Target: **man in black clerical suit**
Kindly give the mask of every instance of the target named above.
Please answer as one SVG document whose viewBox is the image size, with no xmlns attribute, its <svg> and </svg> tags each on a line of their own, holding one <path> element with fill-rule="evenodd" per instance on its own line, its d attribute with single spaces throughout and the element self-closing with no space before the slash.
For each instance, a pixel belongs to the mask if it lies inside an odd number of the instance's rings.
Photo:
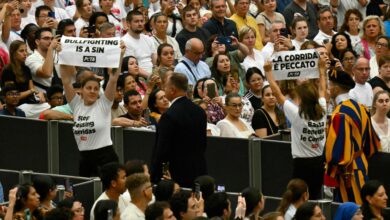
<svg viewBox="0 0 390 220">
<path fill-rule="evenodd" d="M 187 187 L 192 186 L 196 177 L 207 173 L 205 156 L 206 144 L 206 134 L 207 120 L 205 111 L 191 101 L 186 96 L 188 81 L 185 75 L 178 73 L 172 73 L 167 80 L 164 86 L 166 96 L 171 103 L 171 106 L 161 117 L 157 127 L 156 140 L 152 158 L 152 177 L 154 182 L 158 182 L 162 176 L 162 164 L 169 162 L 169 171 L 173 180 L 182 186 Z"/>
</svg>

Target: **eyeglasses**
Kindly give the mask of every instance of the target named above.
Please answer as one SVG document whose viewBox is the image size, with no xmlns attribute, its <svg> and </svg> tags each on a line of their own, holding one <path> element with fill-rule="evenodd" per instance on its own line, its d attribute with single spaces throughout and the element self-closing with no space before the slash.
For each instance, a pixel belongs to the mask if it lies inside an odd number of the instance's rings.
<svg viewBox="0 0 390 220">
<path fill-rule="evenodd" d="M 353 57 L 349 58 L 345 58 L 341 61 L 346 62 L 354 62 L 355 58 Z"/>
<path fill-rule="evenodd" d="M 234 108 L 242 108 L 243 106 L 243 104 L 241 103 L 239 104 L 234 103 L 226 105 Z"/>
<path fill-rule="evenodd" d="M 385 43 L 381 43 L 377 42 L 376 45 L 376 47 L 380 49 L 380 48 L 384 47 L 382 48 L 388 48 L 389 46 L 389 45 Z"/>
<path fill-rule="evenodd" d="M 6 96 L 15 97 L 21 96 L 20 95 L 20 93 L 18 92 L 10 92 L 6 93 Z"/>
</svg>

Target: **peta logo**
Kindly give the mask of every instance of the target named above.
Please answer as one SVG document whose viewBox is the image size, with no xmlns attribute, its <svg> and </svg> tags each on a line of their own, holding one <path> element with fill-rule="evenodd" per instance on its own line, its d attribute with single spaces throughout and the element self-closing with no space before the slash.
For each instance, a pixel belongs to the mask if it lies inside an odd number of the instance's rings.
<svg viewBox="0 0 390 220">
<path fill-rule="evenodd" d="M 288 73 L 288 77 L 296 77 L 300 76 L 300 71 L 296 71 L 294 72 L 290 72 Z"/>
<path fill-rule="evenodd" d="M 94 63 L 96 63 L 96 56 L 83 56 L 83 62 Z"/>
</svg>

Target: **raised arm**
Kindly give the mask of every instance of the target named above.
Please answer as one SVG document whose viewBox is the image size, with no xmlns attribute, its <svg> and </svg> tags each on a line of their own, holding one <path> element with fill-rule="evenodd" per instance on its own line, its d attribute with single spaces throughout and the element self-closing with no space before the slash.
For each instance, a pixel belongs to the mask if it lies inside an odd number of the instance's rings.
<svg viewBox="0 0 390 220">
<path fill-rule="evenodd" d="M 286 99 L 286 98 L 282 93 L 278 85 L 274 79 L 273 77 L 272 68 L 272 63 L 269 61 L 267 61 L 264 66 L 264 68 L 265 74 L 270 86 L 274 96 L 275 96 L 279 104 L 283 105 Z"/>
<path fill-rule="evenodd" d="M 327 87 L 326 66 L 326 61 L 322 61 L 322 59 L 319 59 L 319 97 L 325 97 L 326 95 Z"/>
<path fill-rule="evenodd" d="M 121 55 L 120 53 L 119 67 L 116 69 L 111 69 L 111 71 L 109 71 L 109 79 L 104 93 L 107 99 L 111 101 L 113 101 L 115 96 L 117 81 L 119 77 L 120 71 L 121 73 L 121 68 L 122 62 L 126 47 L 123 41 L 120 41 Z"/>
<path fill-rule="evenodd" d="M 72 85 L 72 77 L 76 72 L 76 71 L 75 67 L 71 66 L 64 65 L 60 65 L 60 71 L 63 85 L 66 99 L 67 99 L 68 103 L 70 103 L 73 99 L 75 97 L 76 93 Z"/>
</svg>

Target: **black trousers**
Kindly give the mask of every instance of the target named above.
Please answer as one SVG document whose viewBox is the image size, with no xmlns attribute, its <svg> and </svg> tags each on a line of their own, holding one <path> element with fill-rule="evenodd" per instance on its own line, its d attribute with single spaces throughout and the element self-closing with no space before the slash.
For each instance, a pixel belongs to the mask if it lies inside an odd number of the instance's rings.
<svg viewBox="0 0 390 220">
<path fill-rule="evenodd" d="M 309 188 L 310 199 L 315 200 L 321 198 L 321 191 L 323 183 L 324 171 L 324 160 L 322 156 L 317 157 L 305 158 L 297 158 L 293 159 L 293 178 L 299 178 L 305 181 Z"/>
<path fill-rule="evenodd" d="M 108 163 L 113 162 L 117 162 L 119 161 L 118 157 L 113 148 L 113 146 L 108 146 L 94 150 L 86 151 L 80 151 L 81 157 L 81 159 L 79 165 L 79 172 L 80 176 L 91 177 L 95 177 L 99 176 L 99 171 L 100 167 Z"/>
</svg>

